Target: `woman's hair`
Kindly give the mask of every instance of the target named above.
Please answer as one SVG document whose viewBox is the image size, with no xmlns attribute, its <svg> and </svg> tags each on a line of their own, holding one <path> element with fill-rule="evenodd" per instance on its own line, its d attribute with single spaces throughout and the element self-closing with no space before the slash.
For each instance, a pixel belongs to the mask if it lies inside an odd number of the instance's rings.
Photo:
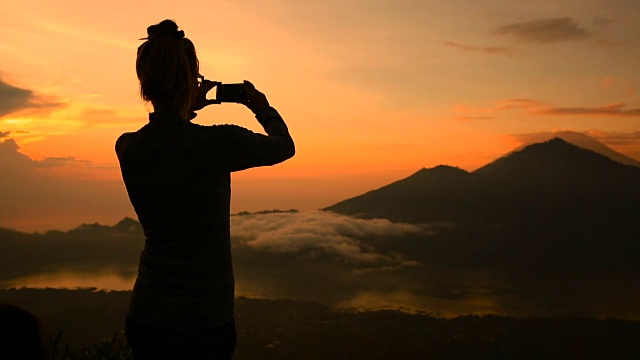
<svg viewBox="0 0 640 360">
<path fill-rule="evenodd" d="M 143 99 L 152 102 L 156 106 L 169 109 L 185 121 L 193 105 L 197 92 L 197 78 L 199 71 L 199 64 L 193 43 L 188 39 L 184 37 L 184 31 L 178 31 L 178 25 L 172 20 L 165 20 L 155 25 L 151 25 L 147 29 L 148 37 L 140 40 L 146 40 L 137 50 L 136 70 L 140 85 L 140 92 Z"/>
</svg>

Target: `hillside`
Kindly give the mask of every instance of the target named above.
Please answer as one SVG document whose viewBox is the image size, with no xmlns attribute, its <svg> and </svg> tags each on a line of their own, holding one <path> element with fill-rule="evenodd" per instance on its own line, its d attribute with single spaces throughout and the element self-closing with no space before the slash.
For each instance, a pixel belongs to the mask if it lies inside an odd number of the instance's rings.
<svg viewBox="0 0 640 360">
<path fill-rule="evenodd" d="M 496 316 L 464 316 L 448 319 L 425 314 L 412 314 L 387 310 L 360 312 L 349 310 L 335 311 L 317 303 L 276 300 L 238 298 L 236 309 L 238 344 L 234 359 L 355 359 L 576 359 L 637 359 L 640 355 L 640 322 L 613 319 L 575 318 L 519 318 Z M 33 312 L 42 321 L 46 334 L 64 328 L 63 342 L 68 342 L 76 349 L 112 336 L 122 330 L 130 292 L 95 292 L 91 290 L 45 290 L 23 289 L 19 290 L 0 290 L 0 302 L 9 301 Z"/>
</svg>

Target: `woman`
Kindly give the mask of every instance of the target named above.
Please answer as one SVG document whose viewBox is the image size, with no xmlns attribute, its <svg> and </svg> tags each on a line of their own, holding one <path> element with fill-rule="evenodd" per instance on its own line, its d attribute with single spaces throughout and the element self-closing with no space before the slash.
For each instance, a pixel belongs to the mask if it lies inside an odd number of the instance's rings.
<svg viewBox="0 0 640 360">
<path fill-rule="evenodd" d="M 146 238 L 125 326 L 128 339 L 136 359 L 231 359 L 235 346 L 235 327 L 233 314 L 234 286 L 230 249 L 230 173 L 258 166 L 274 165 L 292 157 L 295 152 L 294 143 L 282 118 L 269 104 L 265 96 L 248 81 L 244 81 L 243 98 L 237 100 L 254 113 L 267 135 L 258 134 L 235 125 L 202 126 L 189 122 L 195 115 L 194 111 L 219 102 L 206 99 L 207 92 L 219 84 L 203 78 L 199 73 L 199 65 L 194 46 L 170 19 L 148 27 L 148 39 L 138 48 L 136 66 L 142 98 L 152 103 L 154 112 L 149 115 L 149 122 L 136 132 L 123 134 L 116 142 L 116 149 L 124 182 Z"/>
</svg>

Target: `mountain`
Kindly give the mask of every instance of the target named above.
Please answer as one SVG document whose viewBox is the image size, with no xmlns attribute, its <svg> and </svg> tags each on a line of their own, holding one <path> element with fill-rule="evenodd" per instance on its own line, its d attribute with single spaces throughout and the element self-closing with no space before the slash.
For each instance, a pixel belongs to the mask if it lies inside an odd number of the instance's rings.
<svg viewBox="0 0 640 360">
<path fill-rule="evenodd" d="M 581 221 L 593 220 L 599 217 L 609 218 L 614 222 L 632 215 L 640 215 L 640 168 L 622 164 L 602 155 L 571 144 L 558 138 L 546 142 L 534 144 L 501 158 L 470 173 L 460 169 L 444 166 L 421 170 L 407 178 L 328 207 L 323 210 L 364 217 L 380 217 L 414 223 L 449 222 L 455 223 L 480 222 L 530 221 L 534 219 L 559 219 Z"/>
<path fill-rule="evenodd" d="M 394 221 L 424 224 L 433 231 L 430 237 L 406 245 L 405 252 L 411 253 L 423 263 L 440 264 L 458 268 L 487 269 L 506 274 L 523 283 L 544 287 L 552 293 L 559 293 L 569 286 L 586 290 L 595 276 L 605 284 L 616 284 L 618 290 L 629 286 L 621 281 L 640 269 L 640 167 L 622 164 L 602 155 L 557 138 L 546 142 L 534 144 L 507 155 L 470 173 L 459 169 L 442 166 L 421 170 L 407 178 L 328 207 L 324 210 L 367 218 L 386 218 Z"/>
<path fill-rule="evenodd" d="M 465 200 L 472 178 L 471 174 L 461 169 L 448 166 L 441 165 L 430 169 L 422 169 L 407 178 L 400 180 L 389 185 L 354 198 L 343 201 L 324 210 L 328 210 L 345 214 L 373 218 L 379 217 L 394 220 L 401 220 L 411 222 L 420 222 L 425 218 L 431 221 L 446 221 L 455 215 L 460 206 Z"/>
</svg>

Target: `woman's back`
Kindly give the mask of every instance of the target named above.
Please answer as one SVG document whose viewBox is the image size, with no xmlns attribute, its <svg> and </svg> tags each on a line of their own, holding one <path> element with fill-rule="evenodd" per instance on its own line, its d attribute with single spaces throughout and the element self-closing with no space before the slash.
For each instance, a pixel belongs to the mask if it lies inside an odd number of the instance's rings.
<svg viewBox="0 0 640 360">
<path fill-rule="evenodd" d="M 289 157 L 286 144 L 291 137 L 283 137 L 278 141 L 233 125 L 203 126 L 177 120 L 170 115 L 151 114 L 149 123 L 137 132 L 124 134 L 117 140 L 116 147 L 123 177 L 130 199 L 145 233 L 146 242 L 140 258 L 139 274 L 134 289 L 130 312 L 130 316 L 137 320 L 158 325 L 190 327 L 213 323 L 221 323 L 233 317 L 233 276 L 231 264 L 229 219 L 230 197 L 230 172 L 246 168 L 274 164 Z"/>
</svg>

